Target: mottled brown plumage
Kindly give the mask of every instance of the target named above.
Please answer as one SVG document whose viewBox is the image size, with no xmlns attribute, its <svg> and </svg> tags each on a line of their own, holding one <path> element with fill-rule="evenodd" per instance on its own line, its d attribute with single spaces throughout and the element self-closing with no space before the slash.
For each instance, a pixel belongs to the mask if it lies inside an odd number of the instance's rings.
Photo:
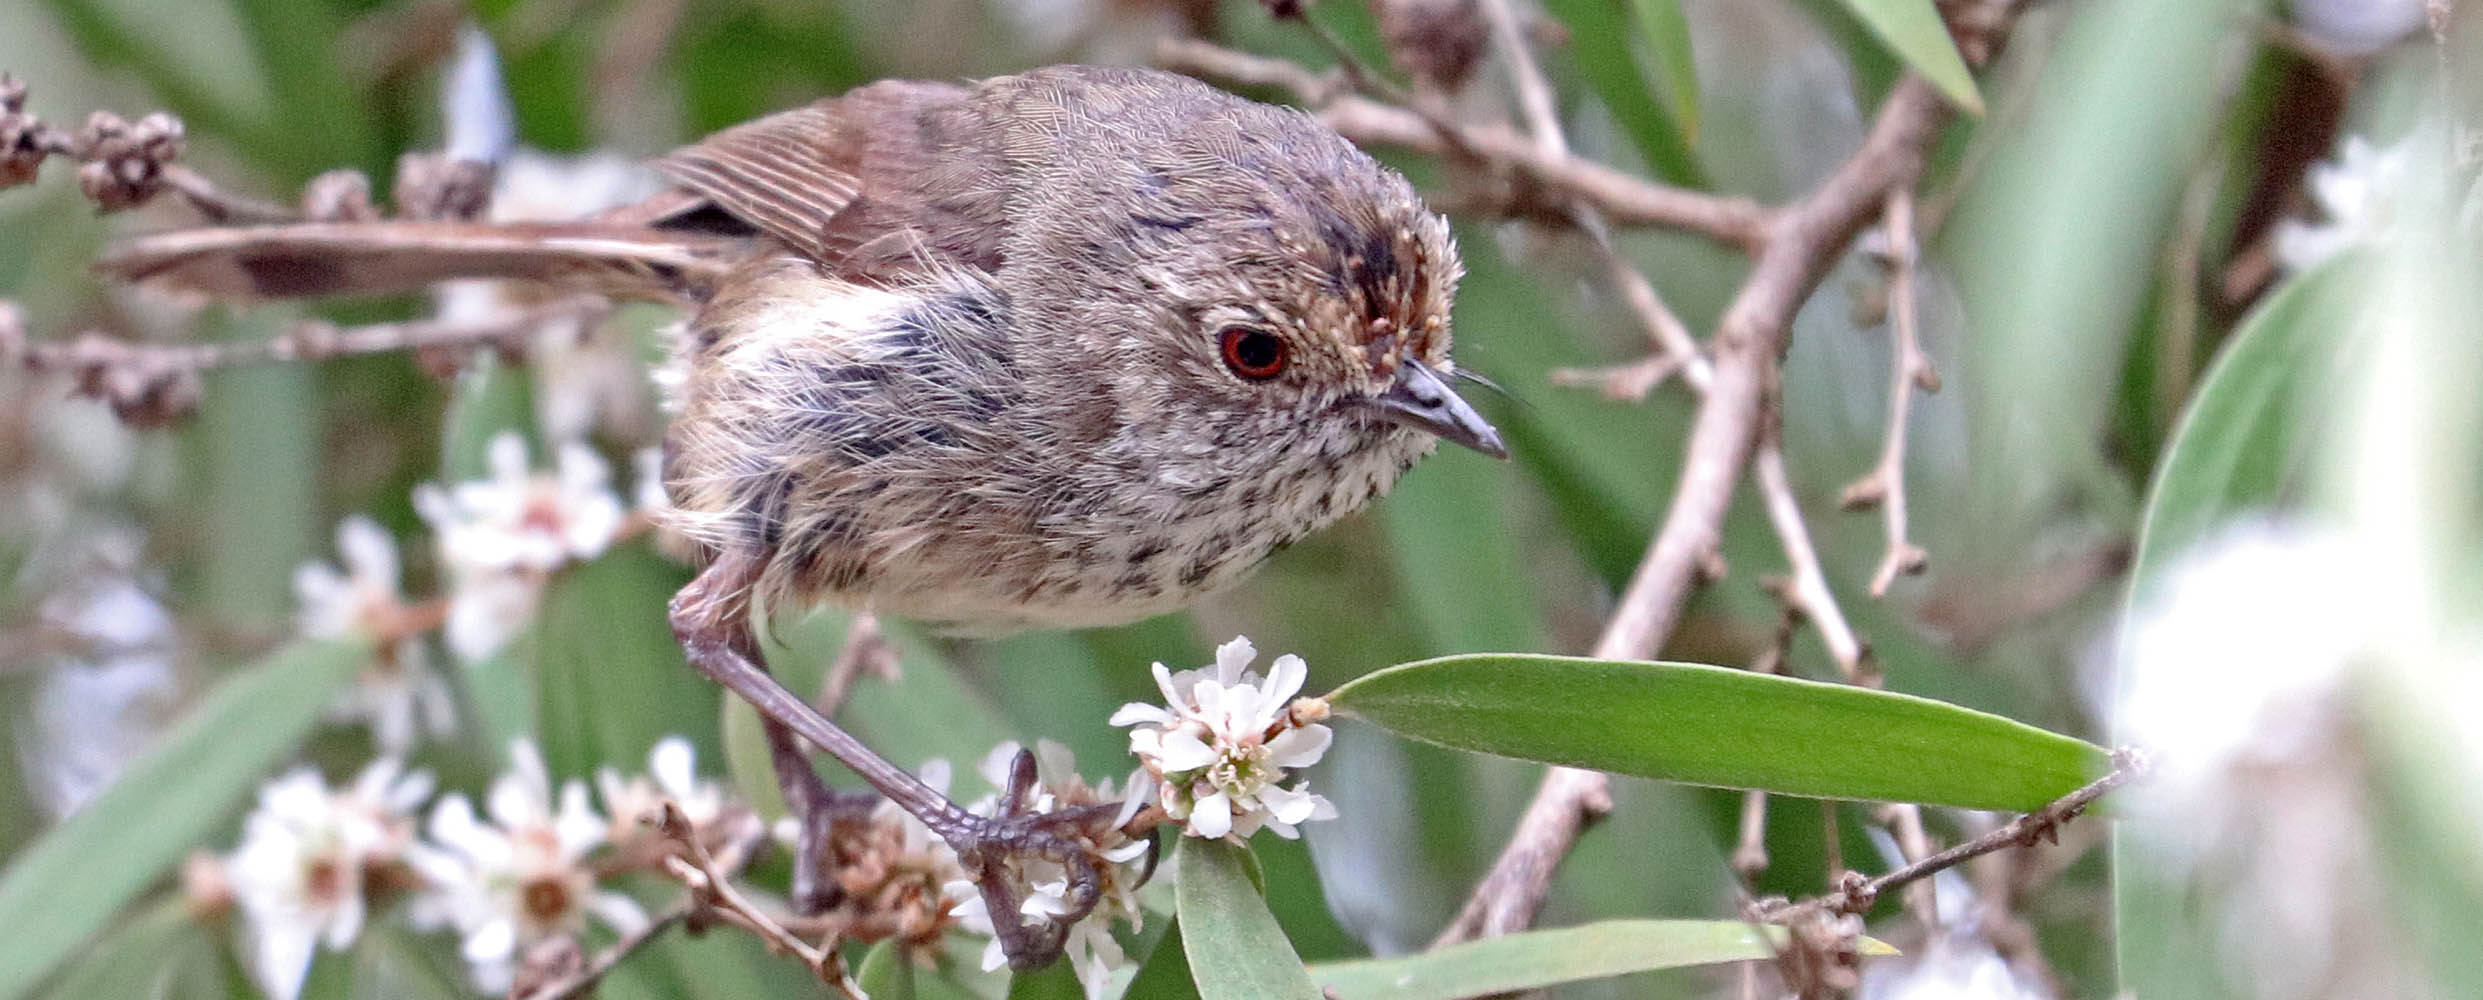
<svg viewBox="0 0 2483 1000">
<path fill-rule="evenodd" d="M 667 174 L 777 241 L 723 278 L 684 341 L 668 470 L 684 529 L 713 551 L 742 548 L 770 554 L 761 588 L 770 604 L 823 598 L 971 630 L 1110 624 L 1171 610 L 1242 576 L 1272 552 L 1376 498 L 1434 441 L 1366 404 L 1389 390 L 1403 361 L 1448 370 L 1448 305 L 1459 268 L 1445 229 L 1398 178 L 1301 113 L 1246 102 L 1183 78 L 1143 71 L 1061 68 L 957 87 L 891 82 L 728 131 L 662 161 Z M 1219 355 L 1218 333 L 1232 325 L 1266 329 L 1286 341 L 1287 370 L 1264 383 L 1237 376 Z"/>
</svg>

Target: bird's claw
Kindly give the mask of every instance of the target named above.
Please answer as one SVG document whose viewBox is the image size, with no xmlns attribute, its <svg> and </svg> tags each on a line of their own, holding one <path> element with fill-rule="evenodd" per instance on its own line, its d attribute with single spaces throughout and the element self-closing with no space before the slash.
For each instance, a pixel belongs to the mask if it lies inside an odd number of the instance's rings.
<svg viewBox="0 0 2483 1000">
<path fill-rule="evenodd" d="M 1009 786 L 1001 798 L 998 815 L 962 817 L 940 831 L 977 884 L 1012 970 L 1043 968 L 1060 956 L 1069 928 L 1090 914 L 1102 899 L 1106 864 L 1102 846 L 1120 835 L 1115 823 L 1122 810 L 1120 803 L 1110 802 L 1037 811 L 1032 807 L 1035 791 L 1035 760 L 1023 750 L 1012 765 Z M 1062 867 L 1067 882 L 1062 904 L 1045 918 L 1031 922 L 1019 918 L 1028 889 L 1023 860 L 1049 861 Z"/>
</svg>

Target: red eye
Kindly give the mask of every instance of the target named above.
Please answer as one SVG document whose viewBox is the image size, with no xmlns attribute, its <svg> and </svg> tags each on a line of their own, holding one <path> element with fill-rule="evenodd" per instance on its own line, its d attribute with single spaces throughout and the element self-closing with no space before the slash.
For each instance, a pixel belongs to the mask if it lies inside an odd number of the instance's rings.
<svg viewBox="0 0 2483 1000">
<path fill-rule="evenodd" d="M 1282 340 L 1270 332 L 1254 328 L 1237 326 L 1225 328 L 1219 335 L 1223 360 L 1234 373 L 1246 379 L 1263 380 L 1276 376 L 1283 370 L 1286 360 L 1285 346 Z"/>
</svg>

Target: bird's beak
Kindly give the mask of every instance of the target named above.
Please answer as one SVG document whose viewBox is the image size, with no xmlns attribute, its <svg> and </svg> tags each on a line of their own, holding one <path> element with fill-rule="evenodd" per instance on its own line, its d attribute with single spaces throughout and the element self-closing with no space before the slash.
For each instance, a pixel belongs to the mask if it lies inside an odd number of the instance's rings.
<svg viewBox="0 0 2483 1000">
<path fill-rule="evenodd" d="M 1453 390 L 1435 370 L 1415 360 L 1405 359 L 1398 365 L 1392 385 L 1383 393 L 1363 399 L 1392 422 L 1433 433 L 1443 439 L 1504 460 L 1510 455 L 1496 430 Z"/>
</svg>

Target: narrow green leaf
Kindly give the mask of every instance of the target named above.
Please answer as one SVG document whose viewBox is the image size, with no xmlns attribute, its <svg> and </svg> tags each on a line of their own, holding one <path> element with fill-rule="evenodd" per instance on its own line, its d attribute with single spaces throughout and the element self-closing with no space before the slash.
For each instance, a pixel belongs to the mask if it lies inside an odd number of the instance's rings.
<svg viewBox="0 0 2483 1000">
<path fill-rule="evenodd" d="M 1915 71 L 1921 74 L 1963 111 L 1979 115 L 1984 107 L 1975 83 L 1932 0 L 1843 0 L 1846 6 Z"/>
<path fill-rule="evenodd" d="M 1005 1000 L 1084 1000 L 1085 993 L 1068 960 L 1063 959 L 1041 969 L 1011 973 Z"/>
<path fill-rule="evenodd" d="M 1736 921 L 1634 919 L 1605 921 L 1567 928 L 1521 932 L 1393 958 L 1324 963 L 1311 967 L 1312 978 L 1322 989 L 1357 1000 L 1445 1000 L 1537 989 L 1559 984 L 1671 968 L 1769 958 L 1782 932 L 1770 927 L 1770 941 L 1763 941 L 1754 925 Z M 1890 954 L 1895 950 L 1876 940 L 1864 939 L 1865 954 Z"/>
<path fill-rule="evenodd" d="M 353 948 L 349 994 L 356 997 L 388 997 L 397 1000 L 461 1000 L 471 995 L 463 964 L 458 959 L 451 940 L 420 935 L 397 921 L 380 920 L 371 922 Z"/>
<path fill-rule="evenodd" d="M 2137 583 L 2161 568 L 2162 561 L 2235 513 L 2279 502 L 2288 477 L 2307 468 L 2306 443 L 2322 427 L 2319 385 L 2334 377 L 2329 367 L 2337 329 L 2360 303 L 2336 292 L 2357 290 L 2370 272 L 2357 258 L 2339 258 L 2280 286 L 2244 320 L 2208 369 L 2175 427 L 2151 481 L 2132 578 Z"/>
<path fill-rule="evenodd" d="M 455 391 L 443 420 L 442 475 L 451 481 L 489 477 L 491 470 L 487 459 L 490 441 L 506 430 L 517 432 L 526 441 L 529 454 L 541 461 L 546 453 L 536 429 L 532 376 L 527 370 L 503 364 L 487 354 L 458 376 Z"/>
<path fill-rule="evenodd" d="M 629 771 L 666 735 L 686 736 L 709 761 L 720 746 L 715 730 L 720 689 L 690 667 L 671 633 L 665 605 L 689 575 L 641 542 L 632 542 L 557 575 L 547 590 L 534 632 L 537 735 L 554 774 L 583 777 L 598 764 L 614 763 Z"/>
<path fill-rule="evenodd" d="M 0 878 L 0 947 L 0 1000 L 25 996 L 122 907 L 196 846 L 229 816 L 270 768 L 291 754 L 333 695 L 371 656 L 366 644 L 322 643 L 291 646 L 263 664 L 231 676 L 208 695 L 112 785 L 18 856 Z"/>
<path fill-rule="evenodd" d="M 1250 880 L 1251 861 L 1247 848 L 1223 841 L 1183 837 L 1176 853 L 1176 902 L 1180 935 L 1198 993 L 1205 1000 L 1319 1000 L 1323 997 Z"/>
<path fill-rule="evenodd" d="M 1695 664 L 1599 660 L 1515 654 L 1470 654 L 1404 664 L 1365 675 L 1328 695 L 1333 706 L 1409 737 L 1467 750 L 1672 781 L 1813 797 L 1914 802 L 1984 809 L 2028 811 L 2066 794 L 2109 769 L 2106 753 L 2090 744 L 1982 712 L 1908 695 Z"/>
<path fill-rule="evenodd" d="M 220 996 L 224 991 L 224 969 L 211 931 L 191 913 L 185 900 L 167 897 L 113 929 L 61 977 L 46 994 L 47 1000 L 125 1000 L 139 996 L 151 1000 Z"/>
<path fill-rule="evenodd" d="M 912 1000 L 914 993 L 915 968 L 904 956 L 895 941 L 881 941 L 865 954 L 855 977 L 856 983 L 871 1000 Z"/>
<path fill-rule="evenodd" d="M 1199 1000 L 1199 993 L 1192 977 L 1182 943 L 1178 920 L 1174 919 L 1164 931 L 1153 949 L 1135 974 L 1123 995 L 1134 1000 Z"/>
<path fill-rule="evenodd" d="M 1666 107 L 1687 143 L 1696 146 L 1700 123 L 1699 86 L 1689 25 L 1682 8 L 1682 0 L 1631 0 L 1637 22 L 1648 43 L 1648 52 L 1662 86 Z"/>
<path fill-rule="evenodd" d="M 1545 8 L 1570 29 L 1571 55 L 1578 70 L 1660 179 L 1672 184 L 1706 186 L 1704 171 L 1685 137 L 1684 127 L 1653 99 L 1629 45 L 1630 30 L 1625 10 L 1614 0 L 1547 0 Z"/>
</svg>

